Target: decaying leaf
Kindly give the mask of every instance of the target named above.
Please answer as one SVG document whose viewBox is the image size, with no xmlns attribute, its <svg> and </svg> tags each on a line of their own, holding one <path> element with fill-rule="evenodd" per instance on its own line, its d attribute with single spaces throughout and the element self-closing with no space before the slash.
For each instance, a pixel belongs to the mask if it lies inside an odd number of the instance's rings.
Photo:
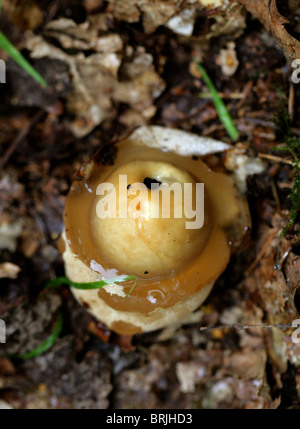
<svg viewBox="0 0 300 429">
<path fill-rule="evenodd" d="M 288 28 L 290 21 L 279 12 L 278 6 L 279 2 L 276 0 L 262 0 L 258 2 L 257 0 L 240 0 L 240 2 L 246 6 L 247 10 L 260 20 L 273 35 L 282 49 L 290 63 L 294 60 L 300 58 L 300 41 L 295 36 L 291 34 Z M 291 1 L 287 1 L 287 7 L 295 7 L 295 3 Z"/>
<path fill-rule="evenodd" d="M 25 2 L 21 0 L 17 0 L 13 1 L 4 0 L 2 6 L 3 10 L 10 18 L 22 31 L 29 30 L 33 30 L 41 24 L 43 20 L 43 16 L 39 6 L 34 0 L 30 0 Z"/>
<path fill-rule="evenodd" d="M 105 120 L 113 119 L 115 103 L 125 103 L 147 120 L 153 116 L 156 111 L 152 102 L 161 94 L 165 87 L 165 83 L 155 70 L 152 55 L 141 49 L 127 49 L 127 54 L 123 52 L 123 43 L 119 34 L 111 34 L 98 36 L 98 32 L 87 23 L 79 25 L 69 19 L 60 19 L 52 22 L 46 27 L 46 34 L 57 40 L 63 48 L 56 47 L 47 42 L 40 36 L 31 35 L 27 41 L 27 46 L 31 51 L 32 58 L 50 58 L 62 61 L 68 65 L 72 81 L 72 89 L 67 99 L 67 106 L 69 113 L 75 115 L 75 120 L 71 123 L 70 127 L 75 136 L 80 138 L 86 135 Z M 81 52 L 74 55 L 67 53 L 64 49 L 80 49 Z M 123 79 L 118 78 L 118 73 L 123 60 L 124 62 Z M 95 51 L 86 57 L 82 50 Z M 138 67 L 131 68 L 136 63 Z M 134 73 L 130 70 L 134 69 Z"/>
<path fill-rule="evenodd" d="M 5 221 L 1 222 L 0 227 L 0 249 L 7 249 L 11 252 L 12 252 L 16 251 L 17 247 L 17 241 L 20 236 L 21 236 L 24 222 L 19 219 L 15 221 L 10 223 L 9 221 Z"/>
<path fill-rule="evenodd" d="M 188 37 L 193 35 L 194 30 L 197 18 L 200 16 L 204 18 L 212 18 L 212 27 L 208 37 L 212 37 L 221 34 L 233 33 L 238 29 L 245 28 L 245 23 L 244 14 L 241 7 L 237 1 L 225 0 L 201 0 L 197 1 L 191 0 L 163 0 L 159 1 L 143 0 L 132 0 L 124 2 L 123 0 L 110 0 L 112 14 L 118 19 L 126 22 L 133 23 L 142 21 L 145 33 L 148 34 L 153 33 L 159 26 L 164 26 L 181 36 Z"/>
<path fill-rule="evenodd" d="M 108 23 L 115 18 L 130 23 L 142 21 L 146 35 L 152 33 L 160 26 L 165 26 L 183 38 L 184 43 L 192 44 L 195 49 L 195 57 L 199 58 L 201 54 L 200 40 L 207 47 L 210 39 L 221 34 L 231 34 L 234 39 L 245 27 L 245 10 L 239 3 L 226 0 L 202 0 L 198 2 L 177 0 L 167 0 L 156 2 L 145 0 L 134 0 L 127 2 L 111 0 L 109 7 L 105 12 L 89 16 L 85 22 L 79 24 L 68 18 L 61 18 L 51 21 L 44 26 L 42 35 L 26 34 L 25 46 L 29 49 L 33 59 L 57 60 L 68 67 L 71 78 L 71 89 L 66 101 L 67 109 L 74 119 L 70 124 L 70 129 L 76 137 L 81 138 L 87 135 L 97 126 L 106 121 L 110 122 L 115 118 L 117 106 L 121 103 L 127 105 L 119 121 L 126 125 L 132 117 L 137 125 L 143 125 L 156 114 L 155 101 L 165 89 L 165 83 L 161 76 L 164 64 L 159 65 L 159 74 L 152 53 L 146 51 L 144 46 L 131 46 L 121 33 L 112 33 Z M 193 34 L 199 17 L 208 23 L 206 31 L 202 35 Z"/>
<path fill-rule="evenodd" d="M 0 264 L 0 279 L 3 278 L 9 278 L 13 279 L 17 278 L 19 271 L 20 273 L 21 268 L 18 266 L 14 264 L 7 262 Z"/>
<path fill-rule="evenodd" d="M 64 49 L 92 50 L 103 53 L 121 52 L 123 48 L 123 41 L 119 34 L 110 34 L 99 37 L 98 34 L 98 26 L 92 21 L 88 21 L 82 24 L 77 25 L 72 19 L 61 18 L 50 22 L 45 28 L 45 34 L 58 40 Z"/>
</svg>

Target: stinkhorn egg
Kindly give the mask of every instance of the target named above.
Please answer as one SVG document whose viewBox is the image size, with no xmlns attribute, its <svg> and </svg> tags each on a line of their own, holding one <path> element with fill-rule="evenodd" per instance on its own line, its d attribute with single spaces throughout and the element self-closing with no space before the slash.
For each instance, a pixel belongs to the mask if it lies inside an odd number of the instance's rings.
<svg viewBox="0 0 300 429">
<path fill-rule="evenodd" d="M 175 323 L 196 309 L 207 298 L 215 281 L 225 269 L 230 259 L 232 243 L 240 238 L 249 224 L 246 206 L 230 175 L 213 171 L 197 155 L 203 155 L 227 149 L 227 145 L 182 131 L 153 126 L 140 128 L 128 137 L 116 143 L 103 147 L 92 160 L 81 168 L 73 183 L 65 204 L 65 229 L 62 236 L 64 261 L 67 276 L 74 282 L 90 282 L 124 275 L 137 277 L 137 284 L 129 295 L 133 282 L 125 282 L 106 286 L 97 290 L 71 289 L 79 302 L 98 319 L 119 334 L 130 335 L 158 329 Z M 197 184 L 204 184 L 204 192 L 197 202 Z M 163 213 L 163 205 L 166 201 L 170 212 Z M 184 190 L 190 190 L 189 196 L 184 199 Z M 168 187 L 174 191 L 163 193 Z"/>
</svg>

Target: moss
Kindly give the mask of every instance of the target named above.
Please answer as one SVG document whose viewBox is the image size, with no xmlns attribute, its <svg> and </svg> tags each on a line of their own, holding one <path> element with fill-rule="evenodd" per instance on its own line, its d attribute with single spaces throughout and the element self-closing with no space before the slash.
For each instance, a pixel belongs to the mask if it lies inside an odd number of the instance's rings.
<svg viewBox="0 0 300 429">
<path fill-rule="evenodd" d="M 296 220 L 299 211 L 300 205 L 300 172 L 299 165 L 300 157 L 299 159 L 300 149 L 300 137 L 293 135 L 291 131 L 289 117 L 287 112 L 283 112 L 285 113 L 280 117 L 275 118 L 275 122 L 279 129 L 284 135 L 285 145 L 273 149 L 286 152 L 290 154 L 292 159 L 295 175 L 295 176 L 291 192 L 288 198 L 290 199 L 291 203 L 291 207 L 290 211 L 289 220 L 287 224 L 283 230 L 281 236 L 285 235 L 293 226 Z"/>
</svg>

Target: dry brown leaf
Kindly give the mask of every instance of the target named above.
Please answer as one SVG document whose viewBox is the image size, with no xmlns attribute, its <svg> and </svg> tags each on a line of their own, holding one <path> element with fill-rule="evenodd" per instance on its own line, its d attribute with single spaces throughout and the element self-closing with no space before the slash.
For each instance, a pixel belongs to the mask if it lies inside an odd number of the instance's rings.
<svg viewBox="0 0 300 429">
<path fill-rule="evenodd" d="M 29 30 L 33 30 L 39 26 L 43 21 L 43 15 L 40 8 L 37 3 L 33 0 L 29 0 L 25 2 L 21 0 L 17 0 L 13 1 L 4 0 L 2 6 L 3 10 L 12 21 L 18 26 L 20 30 L 24 31 Z"/>
<path fill-rule="evenodd" d="M 289 63 L 292 63 L 295 59 L 300 58 L 300 41 L 295 38 L 294 36 L 289 33 L 286 26 L 290 23 L 288 19 L 282 15 L 279 12 L 276 0 L 262 0 L 258 2 L 257 0 L 240 0 L 241 3 L 244 4 L 248 11 L 261 21 L 266 28 L 271 32 L 282 49 Z"/>
</svg>

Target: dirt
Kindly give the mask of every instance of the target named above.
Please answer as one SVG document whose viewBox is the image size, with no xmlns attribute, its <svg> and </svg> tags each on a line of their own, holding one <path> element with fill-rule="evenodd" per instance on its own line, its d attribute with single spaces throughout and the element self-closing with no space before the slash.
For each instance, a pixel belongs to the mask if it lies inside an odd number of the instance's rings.
<svg viewBox="0 0 300 429">
<path fill-rule="evenodd" d="M 0 21 L 0 28 L 22 52 L 49 83 L 49 89 L 43 89 L 4 53 L 0 55 L 7 63 L 7 84 L 0 84 L 1 105 L 0 110 L 0 316 L 7 324 L 7 343 L 0 345 L 0 407 L 27 408 L 155 408 L 159 409 L 202 408 L 300 408 L 300 345 L 293 342 L 291 323 L 299 317 L 300 226 L 298 218 L 288 234 L 279 236 L 288 220 L 294 171 L 289 155 L 273 149 L 284 142 L 284 134 L 276 125 L 275 116 L 283 117 L 288 107 L 293 134 L 300 136 L 299 85 L 291 85 L 290 51 L 280 49 L 285 40 L 276 26 L 274 36 L 239 4 L 232 1 L 226 10 L 200 8 L 193 12 L 192 2 L 163 1 L 154 9 L 150 1 L 49 0 L 41 2 L 14 2 L 10 8 L 4 3 Z M 118 336 L 93 318 L 75 300 L 66 286 L 52 292 L 44 288 L 49 279 L 65 275 L 57 241 L 63 229 L 64 202 L 73 178 L 82 162 L 87 161 L 101 146 L 143 124 L 156 124 L 183 129 L 232 143 L 219 119 L 207 87 L 193 66 L 193 59 L 201 61 L 224 100 L 239 131 L 239 139 L 235 146 L 247 156 L 263 159 L 265 172 L 247 177 L 247 193 L 252 219 L 251 236 L 216 283 L 211 295 L 200 309 L 194 322 L 177 328 L 130 337 Z M 53 346 L 42 355 L 25 361 L 10 356 L 30 352 L 45 340 L 53 330 L 58 312 L 62 312 L 64 322 L 62 332 Z M 176 33 L 168 20 L 187 9 L 192 9 L 187 28 L 193 27 L 190 35 Z M 228 70 L 222 66 L 222 50 L 230 49 L 236 65 Z M 289 35 L 299 43 L 297 23 L 290 20 Z M 291 20 L 291 15 L 278 3 L 279 12 Z M 251 12 L 253 2 L 241 1 Z M 259 9 L 260 20 L 267 25 Z"/>
</svg>

